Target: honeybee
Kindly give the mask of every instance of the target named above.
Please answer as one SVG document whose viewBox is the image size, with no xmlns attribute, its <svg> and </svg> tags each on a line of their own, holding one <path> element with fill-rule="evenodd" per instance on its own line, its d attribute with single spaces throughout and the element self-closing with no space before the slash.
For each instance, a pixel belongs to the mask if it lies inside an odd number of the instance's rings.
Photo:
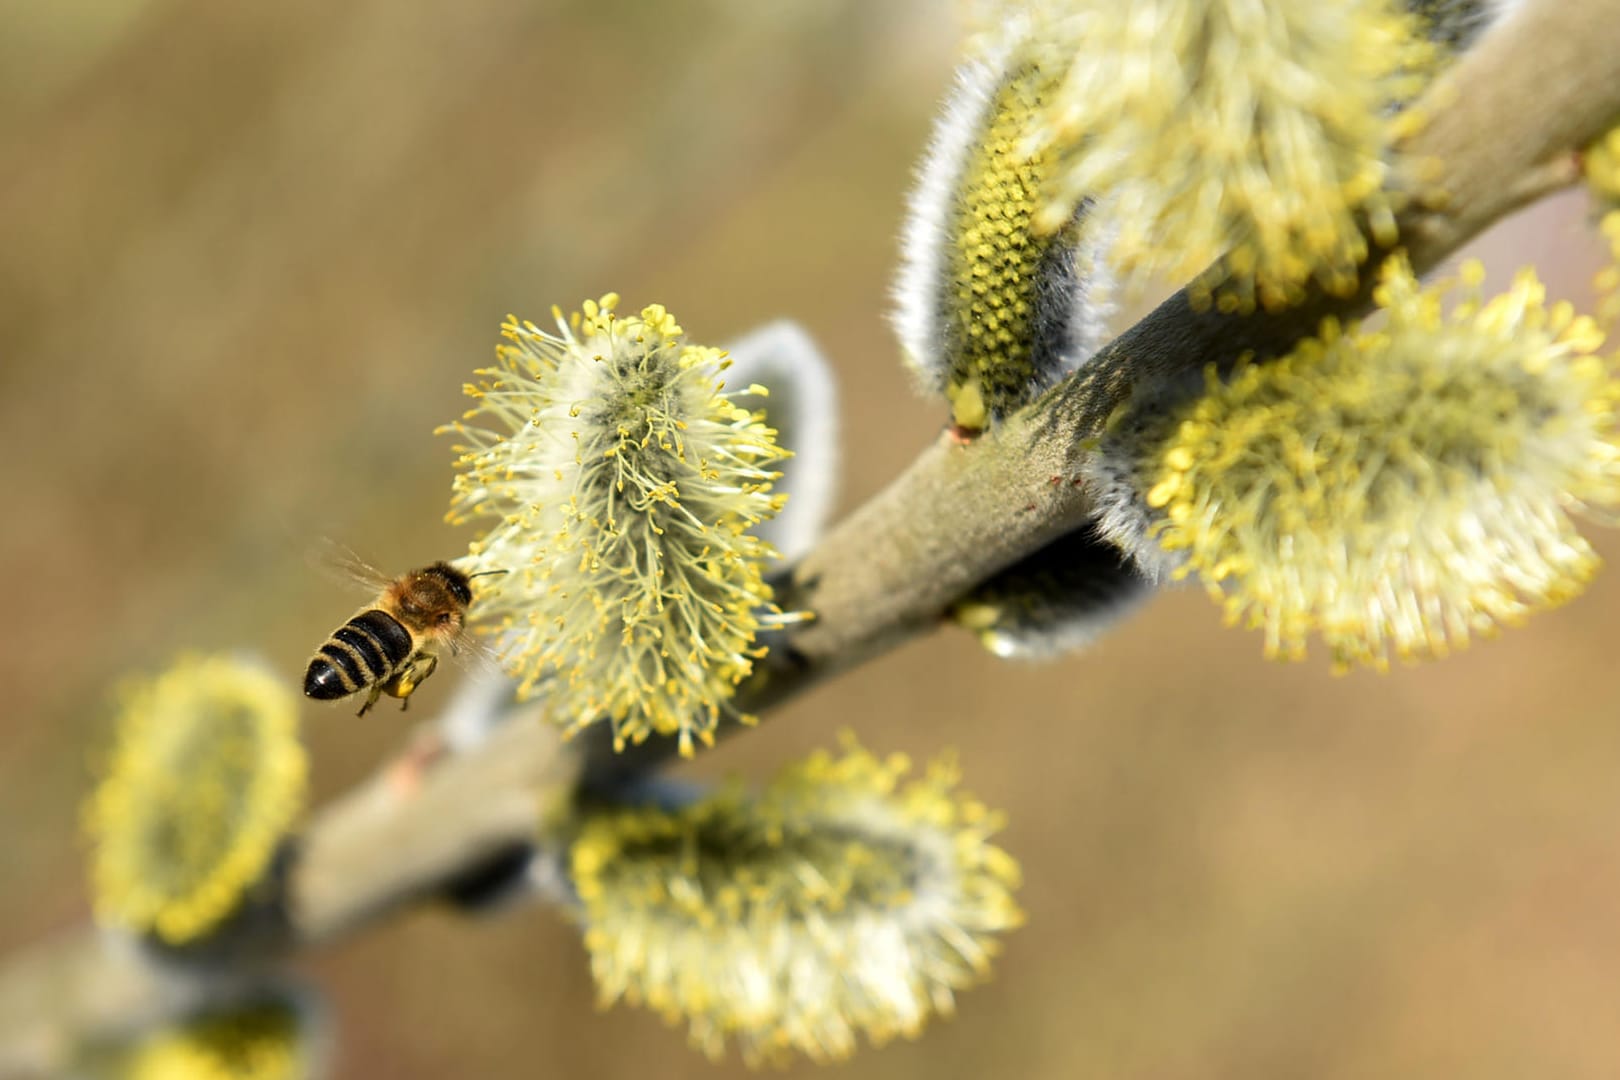
<svg viewBox="0 0 1620 1080">
<path fill-rule="evenodd" d="M 310 661 L 303 684 L 307 697 L 331 701 L 364 691 L 368 694 L 357 715 L 364 715 L 385 694 L 400 699 L 405 709 L 412 692 L 435 671 L 440 650 L 457 651 L 472 597 L 471 576 L 442 561 L 390 579 L 355 561 L 348 567 L 353 575 L 381 588 L 378 596 L 330 635 Z"/>
</svg>

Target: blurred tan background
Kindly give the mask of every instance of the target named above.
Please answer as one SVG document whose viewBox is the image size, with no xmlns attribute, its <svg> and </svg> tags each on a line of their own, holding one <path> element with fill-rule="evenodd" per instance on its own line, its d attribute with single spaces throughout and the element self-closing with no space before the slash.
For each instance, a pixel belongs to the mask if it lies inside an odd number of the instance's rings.
<svg viewBox="0 0 1620 1080">
<path fill-rule="evenodd" d="M 0 955 L 85 917 L 77 816 L 116 680 L 195 647 L 254 647 L 294 681 L 309 651 L 353 605 L 305 561 L 323 536 L 397 569 L 456 552 L 467 539 L 443 526 L 451 452 L 430 429 L 461 411 L 460 384 L 491 355 L 500 319 L 619 290 L 629 306 L 665 302 L 697 338 L 718 342 L 776 316 L 797 317 L 838 362 L 845 401 L 843 508 L 871 495 L 938 429 L 944 411 L 910 395 L 882 316 L 904 187 L 948 72 L 954 36 L 944 0 L 854 0 L 223 4 L 186 0 L 9 1 L 0 7 L 0 548 L 8 610 L 0 653 Z M 865 1051 L 843 1069 L 849 1077 L 1596 1077 L 1620 1075 L 1620 714 L 1613 672 L 1620 575 L 1611 571 L 1578 603 L 1436 667 L 1334 679 L 1323 664 L 1265 665 L 1256 635 L 1226 630 L 1200 592 L 1168 594 L 1088 655 L 1041 668 L 999 664 L 961 633 L 942 633 L 826 688 L 697 764 L 697 773 L 762 775 L 850 723 L 875 750 L 961 748 L 970 788 L 1012 816 L 1003 841 L 1024 863 L 1029 926 L 1011 938 L 995 977 L 916 1043 Z M 541 909 L 478 923 L 422 911 L 313 959 L 305 967 L 333 997 L 341 1077 L 724 1076 L 645 1011 L 598 1012 L 576 934 Z M 1555 293 L 1584 302 L 1597 255 L 1573 196 L 1489 237 L 1498 283 L 1521 261 L 1538 260 Z M 361 777 L 401 735 L 397 713 L 306 708 L 319 798 Z M 432 710 L 451 690 L 443 676 L 418 700 Z"/>
</svg>

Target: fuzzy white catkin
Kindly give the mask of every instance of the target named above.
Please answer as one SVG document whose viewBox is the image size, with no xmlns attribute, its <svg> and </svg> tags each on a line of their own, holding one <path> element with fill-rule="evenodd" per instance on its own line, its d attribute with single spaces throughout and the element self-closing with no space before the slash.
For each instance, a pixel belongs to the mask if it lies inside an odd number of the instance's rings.
<svg viewBox="0 0 1620 1080">
<path fill-rule="evenodd" d="M 984 53 L 963 62 L 941 110 L 928 147 L 918 165 L 901 238 L 901 266 L 895 282 L 893 323 L 906 361 L 922 390 L 949 397 L 957 425 L 977 429 L 1027 402 L 1089 358 L 1104 340 L 1110 314 L 1103 248 L 1107 230 L 1086 227 L 1087 206 L 1079 206 L 1065 228 L 1041 235 L 1031 228 L 1041 192 L 1042 161 L 1025 157 L 1019 147 L 1050 80 L 1031 45 L 1015 29 Z"/>
<path fill-rule="evenodd" d="M 1045 660 L 1085 649 L 1152 596 L 1152 582 L 1123 551 L 1098 535 L 1090 525 L 1061 537 L 995 576 L 953 607 L 951 615 L 958 624 L 976 633 L 982 644 L 995 655 L 1006 659 Z"/>
<path fill-rule="evenodd" d="M 838 391 L 832 368 L 807 331 L 793 321 L 781 320 L 757 328 L 725 347 L 733 364 L 724 378 L 728 387 L 746 388 L 755 385 L 768 389 L 768 397 L 740 390 L 736 399 L 746 407 L 764 412 L 766 423 L 777 431 L 776 443 L 793 455 L 777 464 L 782 476 L 773 486 L 789 498 L 781 513 L 757 526 L 756 534 L 775 549 L 782 560 L 791 562 L 803 556 L 820 537 L 830 517 L 837 490 L 839 421 Z"/>
</svg>

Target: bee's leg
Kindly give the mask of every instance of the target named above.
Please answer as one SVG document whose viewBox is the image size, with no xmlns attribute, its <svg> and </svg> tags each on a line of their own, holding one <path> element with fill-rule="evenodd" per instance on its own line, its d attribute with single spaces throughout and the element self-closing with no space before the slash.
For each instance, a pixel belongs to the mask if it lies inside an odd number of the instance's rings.
<svg viewBox="0 0 1620 1080">
<path fill-rule="evenodd" d="M 428 654 L 413 657 L 404 669 L 398 673 L 385 689 L 387 693 L 400 699 L 402 703 L 402 710 L 408 707 L 408 699 L 417 687 L 431 675 L 436 668 L 438 661 L 436 655 Z"/>
<path fill-rule="evenodd" d="M 363 716 L 376 704 L 383 692 L 383 688 L 382 684 L 373 684 L 369 691 L 365 702 L 364 702 L 356 715 Z"/>
</svg>

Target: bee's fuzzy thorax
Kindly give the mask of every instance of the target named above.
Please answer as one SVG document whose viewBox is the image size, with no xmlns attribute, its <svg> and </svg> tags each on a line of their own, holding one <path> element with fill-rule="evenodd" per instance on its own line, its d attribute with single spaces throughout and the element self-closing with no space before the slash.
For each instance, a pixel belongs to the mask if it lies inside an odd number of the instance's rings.
<svg viewBox="0 0 1620 1080">
<path fill-rule="evenodd" d="M 443 639 L 455 636 L 463 625 L 465 609 L 472 597 L 467 575 L 442 562 L 402 576 L 390 585 L 384 595 L 384 607 L 394 613 L 413 633 Z"/>
</svg>

